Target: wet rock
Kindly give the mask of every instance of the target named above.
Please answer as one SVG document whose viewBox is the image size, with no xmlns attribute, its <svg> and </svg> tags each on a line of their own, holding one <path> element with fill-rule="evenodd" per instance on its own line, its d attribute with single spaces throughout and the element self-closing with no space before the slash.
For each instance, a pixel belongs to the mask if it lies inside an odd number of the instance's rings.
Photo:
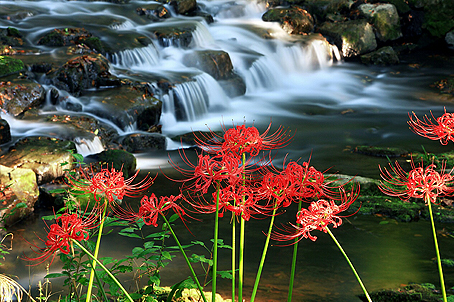
<svg viewBox="0 0 454 302">
<path fill-rule="evenodd" d="M 2 165 L 14 168 L 32 169 L 36 175 L 37 181 L 38 184 L 47 183 L 55 179 L 64 175 L 64 169 L 71 168 L 73 160 L 71 153 L 71 151 L 75 152 L 76 150 L 74 143 L 69 141 L 65 141 L 53 138 L 45 137 L 28 137 L 17 142 L 2 158 Z M 69 163 L 69 165 L 62 166 L 63 163 Z"/>
<path fill-rule="evenodd" d="M 19 221 L 34 211 L 34 206 L 38 199 L 39 195 L 39 191 L 35 174 L 31 169 L 13 168 L 2 165 L 0 165 L 0 199 L 1 203 L 0 208 L 0 216 L 7 219 L 0 221 L 0 227 L 6 226 L 10 226 Z"/>
<path fill-rule="evenodd" d="M 197 6 L 197 4 L 196 0 L 161 0 L 160 3 L 170 4 L 177 14 L 185 15 L 192 12 L 196 10 Z"/>
<path fill-rule="evenodd" d="M 160 134 L 156 133 L 137 133 L 135 134 L 131 134 L 127 136 L 122 140 L 122 144 L 126 151 L 135 153 L 139 152 L 159 150 L 166 150 L 166 137 Z"/>
<path fill-rule="evenodd" d="M 361 60 L 363 64 L 372 65 L 386 66 L 390 65 L 394 65 L 399 63 L 399 59 L 396 53 L 391 46 L 386 46 L 368 54 L 366 54 L 361 56 Z"/>
<path fill-rule="evenodd" d="M 438 39 L 444 37 L 448 32 L 454 28 L 454 1 L 446 0 L 409 0 L 409 4 L 414 6 L 416 8 L 423 8 L 424 14 L 424 22 L 422 26 L 423 29 L 428 31 L 433 38 Z"/>
<path fill-rule="evenodd" d="M 449 32 L 448 32 L 445 37 L 445 40 L 449 48 L 453 49 L 454 51 L 454 30 L 453 30 Z"/>
<path fill-rule="evenodd" d="M 409 301 L 422 302 L 436 302 L 441 300 L 441 293 L 437 290 L 433 284 L 425 283 L 427 284 L 412 284 L 405 286 L 401 288 L 393 289 L 380 290 L 369 293 L 372 300 L 376 302 L 391 302 L 405 302 Z M 359 297 L 363 301 L 368 301 L 364 294 L 359 295 Z"/>
<path fill-rule="evenodd" d="M 154 38 L 158 40 L 159 44 L 164 47 L 173 46 L 184 48 L 189 48 L 193 39 L 193 33 L 197 27 L 197 23 L 190 22 L 186 22 L 178 25 L 173 25 L 159 26 L 151 28 L 151 34 Z"/>
<path fill-rule="evenodd" d="M 8 142 L 11 141 L 11 136 L 10 127 L 7 121 L 3 119 L 0 118 L 0 145 Z"/>
<path fill-rule="evenodd" d="M 6 20 L 14 22 L 18 22 L 28 17 L 30 17 L 38 14 L 38 10 L 30 8 L 26 8 L 18 6 L 14 6 L 16 5 L 10 3 L 6 4 L 0 5 L 0 19 Z"/>
<path fill-rule="evenodd" d="M 171 17 L 171 14 L 168 9 L 164 6 L 162 4 L 152 3 L 153 4 L 148 4 L 144 6 L 138 7 L 136 10 L 137 14 L 141 16 L 145 16 L 150 19 L 154 21 L 157 21 L 169 18 Z"/>
<path fill-rule="evenodd" d="M 0 28 L 0 44 L 2 44 L 10 46 L 21 46 L 25 44 L 23 37 L 23 36 L 17 29 L 12 27 L 7 27 L 9 28 Z"/>
<path fill-rule="evenodd" d="M 199 50 L 188 54 L 183 57 L 183 62 L 186 66 L 193 67 L 197 68 L 211 75 L 215 80 L 227 79 L 233 75 L 233 66 L 229 55 L 227 52 L 220 50 Z"/>
<path fill-rule="evenodd" d="M 395 40 L 402 37 L 402 32 L 401 32 L 399 16 L 397 10 L 395 6 L 391 4 L 363 4 L 359 6 L 359 10 L 361 14 L 369 20 L 374 27 L 377 39 L 383 42 Z"/>
<path fill-rule="evenodd" d="M 276 8 L 268 10 L 262 17 L 262 21 L 273 22 L 279 22 L 281 26 L 287 33 L 292 34 L 303 34 L 312 32 L 314 28 L 314 21 L 311 15 L 305 10 L 298 7 L 292 7 L 290 8 Z"/>
<path fill-rule="evenodd" d="M 366 146 L 356 146 L 353 150 L 353 152 L 361 154 L 373 156 L 378 157 L 399 157 L 406 156 L 410 153 L 408 151 L 403 149 L 397 148 L 386 147 Z"/>
<path fill-rule="evenodd" d="M 92 55 L 83 55 L 70 60 L 62 66 L 51 75 L 52 82 L 57 88 L 65 90 L 77 96 L 81 94 L 83 90 L 93 88 L 98 88 L 101 86 L 121 86 L 121 81 L 110 74 L 109 69 L 109 64 L 107 60 L 104 56 L 97 54 Z"/>
<path fill-rule="evenodd" d="M 349 21 L 332 23 L 334 22 L 324 22 L 320 27 L 318 31 L 334 43 L 340 50 L 342 55 L 347 58 L 356 56 L 370 52 L 376 49 L 377 44 L 372 27 L 366 20 L 353 20 Z"/>
<path fill-rule="evenodd" d="M 223 79 L 218 82 L 220 86 L 221 86 L 228 97 L 232 98 L 243 95 L 246 93 L 246 84 L 243 79 L 242 77 L 235 73 L 234 73 L 227 79 Z"/>
<path fill-rule="evenodd" d="M 122 129 L 132 128 L 136 124 L 138 129 L 146 131 L 153 126 L 158 126 L 162 110 L 162 102 L 154 97 L 147 89 L 146 86 L 125 86 L 114 88 L 104 89 L 93 94 L 103 106 L 92 106 L 84 110 L 113 122 Z M 87 94 L 89 97 L 91 94 Z"/>
<path fill-rule="evenodd" d="M 13 82 L 0 82 L 0 108 L 4 109 L 8 113 L 14 116 L 17 116 L 25 112 L 30 109 L 38 106 L 42 104 L 45 100 L 45 92 L 42 86 L 37 83 L 28 80 L 22 79 L 18 79 Z"/>
<path fill-rule="evenodd" d="M 328 15 L 338 14 L 342 14 L 343 12 L 347 12 L 350 8 L 353 2 L 349 0 L 304 0 L 304 5 L 311 14 L 319 20 L 324 21 Z"/>
<path fill-rule="evenodd" d="M 80 44 L 84 44 L 100 53 L 104 53 L 104 47 L 101 41 L 98 37 L 93 36 L 90 32 L 83 28 L 65 28 L 63 29 L 55 29 L 47 33 L 38 40 L 37 44 L 40 45 L 50 46 L 53 47 L 68 46 Z"/>
<path fill-rule="evenodd" d="M 11 74 L 18 73 L 24 70 L 24 63 L 19 59 L 7 56 L 0 56 L 0 78 Z"/>
<path fill-rule="evenodd" d="M 106 150 L 100 153 L 88 156 L 87 159 L 92 162 L 91 165 L 96 169 L 104 168 L 108 167 L 109 169 L 112 167 L 118 171 L 122 170 L 125 178 L 127 178 L 133 175 L 136 169 L 136 158 L 130 153 L 126 151 L 122 150 Z"/>
</svg>

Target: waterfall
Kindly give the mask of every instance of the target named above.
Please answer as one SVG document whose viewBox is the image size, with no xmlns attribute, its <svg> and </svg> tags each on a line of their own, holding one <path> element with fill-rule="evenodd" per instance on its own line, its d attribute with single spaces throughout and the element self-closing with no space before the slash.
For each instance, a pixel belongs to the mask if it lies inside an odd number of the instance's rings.
<svg viewBox="0 0 454 302">
<path fill-rule="evenodd" d="M 77 153 L 78 153 L 84 156 L 84 157 L 92 154 L 96 154 L 101 152 L 105 150 L 102 143 L 98 136 L 95 136 L 92 141 L 87 138 L 82 138 L 78 137 L 74 139 L 74 141 L 76 145 Z"/>
<path fill-rule="evenodd" d="M 159 54 L 153 44 L 149 44 L 148 46 L 140 48 L 130 49 L 123 50 L 117 53 L 107 55 L 108 59 L 117 67 L 124 68 L 139 67 L 154 66 L 158 64 L 159 60 Z"/>
<path fill-rule="evenodd" d="M 163 112 L 173 114 L 176 120 L 180 120 L 193 121 L 211 111 L 221 110 L 222 109 L 228 107 L 228 99 L 219 84 L 210 76 L 207 74 L 204 73 L 194 76 L 193 81 L 176 84 L 174 88 L 170 91 L 164 103 L 164 107 Z"/>
</svg>

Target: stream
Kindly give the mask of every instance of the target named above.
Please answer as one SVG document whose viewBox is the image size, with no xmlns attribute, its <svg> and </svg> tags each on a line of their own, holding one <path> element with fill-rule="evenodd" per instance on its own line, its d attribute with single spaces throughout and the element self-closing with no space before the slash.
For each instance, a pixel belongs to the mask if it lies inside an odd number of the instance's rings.
<svg viewBox="0 0 454 302">
<path fill-rule="evenodd" d="M 167 150 L 135 154 L 142 172 L 159 173 L 170 170 L 167 156 L 176 157 L 181 143 L 173 137 L 193 131 L 217 130 L 239 124 L 254 125 L 262 132 L 272 122 L 271 132 L 281 125 L 293 133 L 293 142 L 278 152 L 274 160 L 277 166 L 285 159 L 308 161 L 320 171 L 379 178 L 378 165 L 388 162 L 385 158 L 371 157 L 351 152 L 357 145 L 403 148 L 409 151 L 421 151 L 421 146 L 433 153 L 445 151 L 450 147 L 417 136 L 408 129 L 408 114 L 414 111 L 420 118 L 432 110 L 435 116 L 441 115 L 444 109 L 453 112 L 454 104 L 441 97 L 430 85 L 452 72 L 452 67 L 446 66 L 435 58 L 421 57 L 422 64 L 403 61 L 396 67 L 370 67 L 340 60 L 336 48 L 314 37 L 299 40 L 286 34 L 277 24 L 262 21 L 261 16 L 266 10 L 264 3 L 245 0 L 228 1 L 220 0 L 212 1 L 198 0 L 199 7 L 214 17 L 215 22 L 208 24 L 203 18 L 179 16 L 172 11 L 172 17 L 162 22 L 151 22 L 136 14 L 135 9 L 150 1 L 135 1 L 122 5 L 103 2 L 53 1 L 0 1 L 0 7 L 29 9 L 32 13 L 20 21 L 0 20 L 1 27 L 15 27 L 25 34 L 30 43 L 40 50 L 39 57 L 58 58 L 60 51 L 36 44 L 39 36 L 55 28 L 83 27 L 108 41 L 133 33 L 148 36 L 154 26 L 174 26 L 191 24 L 196 28 L 189 48 L 170 43 L 164 47 L 156 43 L 150 46 L 109 54 L 110 72 L 118 77 L 148 83 L 153 86 L 158 80 L 189 77 L 194 80 L 177 84 L 171 93 L 162 92 L 163 110 L 161 118 L 162 132 L 167 138 Z M 370 291 L 401 286 L 410 282 L 439 284 L 430 225 L 427 221 L 403 223 L 381 217 L 356 215 L 344 220 L 344 224 L 334 231 Z M 293 301 L 334 301 L 338 302 L 357 301 L 361 290 L 343 257 L 328 235 L 320 233 L 317 241 L 301 240 Z M 224 50 L 230 55 L 235 72 L 246 82 L 246 94 L 229 98 L 216 80 L 197 68 L 185 66 L 182 62 L 183 55 L 202 49 Z M 13 227 L 14 237 L 13 249 L 1 271 L 18 276 L 23 286 L 34 285 L 46 274 L 44 266 L 28 267 L 20 257 L 24 251 L 29 253 L 29 247 L 23 238 L 30 241 L 37 235 L 45 236 L 41 216 L 51 214 L 45 211 L 36 213 L 36 218 Z M 286 301 L 292 247 L 271 246 L 256 301 Z M 246 298 L 250 294 L 264 239 L 262 233 L 267 227 L 267 221 L 255 220 L 248 224 L 246 243 Z M 58 137 L 66 132 L 63 127 L 44 122 L 19 120 L 0 112 L 0 116 L 10 124 L 13 142 L 25 137 L 52 134 Z M 111 124 L 121 135 L 140 132 L 133 126 L 123 128 L 93 113 L 93 108 L 101 107 L 94 92 L 81 97 L 68 96 L 70 101 L 82 105 L 82 113 Z M 129 253 L 136 242 L 122 238 L 122 244 L 117 244 L 118 238 L 113 232 L 103 239 L 101 250 L 103 256 L 121 257 Z M 185 278 L 188 274 L 181 259 L 177 258 L 162 271 L 162 283 L 169 286 Z M 212 221 L 208 219 L 202 222 L 191 222 L 189 227 L 198 240 L 209 240 L 212 236 Z M 150 190 L 162 195 L 171 194 L 178 189 L 161 175 Z M 454 238 L 439 236 L 442 258 L 454 258 Z M 103 150 L 101 143 L 95 140 L 88 145 L 78 144 L 78 151 L 86 156 Z M 72 112 L 48 102 L 39 112 L 43 115 Z M 183 243 L 194 239 L 182 223 L 177 223 L 176 229 Z M 454 286 L 454 268 L 445 268 L 445 280 L 447 288 Z M 219 294 L 229 297 L 229 281 L 219 281 Z M 186 119 L 178 118 L 175 108 L 176 96 L 185 112 Z M 278 219 L 283 222 L 293 219 L 295 210 L 290 209 Z M 52 280 L 55 299 L 60 291 L 58 280 Z M 437 230 L 454 231 L 453 225 L 437 225 Z M 229 221 L 225 218 L 220 227 L 228 234 Z M 259 34 L 265 30 L 274 39 L 265 39 Z M 59 268 L 57 259 L 50 269 L 57 272 Z M 221 255 L 220 267 L 226 269 L 228 261 L 223 263 Z M 228 243 L 229 236 L 220 234 Z M 45 84 L 46 91 L 53 87 Z"/>
</svg>

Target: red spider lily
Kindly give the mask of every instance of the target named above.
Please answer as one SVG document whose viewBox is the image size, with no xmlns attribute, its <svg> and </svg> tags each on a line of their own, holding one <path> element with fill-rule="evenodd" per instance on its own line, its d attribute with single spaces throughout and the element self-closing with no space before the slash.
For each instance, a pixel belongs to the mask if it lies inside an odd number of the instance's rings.
<svg viewBox="0 0 454 302">
<path fill-rule="evenodd" d="M 307 209 L 300 210 L 296 215 L 296 224 L 290 224 L 290 227 L 284 228 L 285 234 L 277 232 L 273 232 L 271 236 L 274 240 L 283 241 L 298 239 L 297 242 L 304 238 L 308 238 L 313 241 L 316 241 L 317 237 L 312 235 L 310 231 L 318 230 L 327 233 L 326 227 L 332 224 L 335 229 L 342 224 L 342 218 L 347 216 L 339 216 L 339 214 L 347 210 L 352 203 L 356 200 L 359 194 L 359 186 L 355 189 L 353 189 L 348 195 L 341 189 L 341 203 L 337 204 L 334 200 L 328 200 L 322 199 L 312 202 Z"/>
<path fill-rule="evenodd" d="M 162 215 L 168 210 L 172 209 L 182 218 L 185 214 L 184 210 L 175 202 L 183 197 L 182 195 L 172 196 L 162 196 L 158 199 L 153 192 L 149 197 L 145 196 L 141 199 L 140 206 L 138 213 L 136 213 L 130 209 L 129 210 L 121 209 L 120 208 L 120 212 L 117 210 L 118 215 L 126 220 L 135 221 L 142 219 L 146 225 L 152 225 L 157 228 L 158 224 L 157 222 L 160 214 Z"/>
<path fill-rule="evenodd" d="M 100 202 L 102 196 L 105 196 L 111 206 L 115 200 L 122 200 L 124 196 L 133 197 L 139 197 L 138 193 L 143 191 L 153 184 L 155 178 L 146 177 L 141 181 L 133 185 L 132 183 L 140 171 L 138 171 L 131 177 L 125 180 L 122 171 L 116 171 L 113 167 L 109 170 L 108 168 L 101 168 L 101 171 L 96 173 L 91 169 L 90 173 L 86 173 L 83 169 L 80 170 L 82 177 L 87 182 L 82 182 L 78 181 L 73 178 L 68 178 L 69 184 L 74 188 L 86 192 L 92 193 L 96 201 Z"/>
<path fill-rule="evenodd" d="M 428 138 L 432 140 L 440 140 L 441 145 L 447 145 L 449 141 L 454 141 L 454 113 L 447 113 L 445 107 L 444 113 L 441 117 L 435 118 L 431 112 L 432 119 L 426 115 L 424 117 L 421 121 L 413 111 L 411 116 L 409 113 L 410 120 L 408 123 L 412 131 L 421 136 Z"/>
<path fill-rule="evenodd" d="M 293 137 L 288 134 L 281 126 L 273 133 L 269 135 L 271 127 L 271 123 L 261 135 L 256 127 L 247 127 L 244 125 L 238 125 L 230 129 L 226 129 L 225 125 L 221 125 L 224 132 L 222 137 L 211 130 L 210 133 L 211 137 L 202 134 L 201 137 L 196 136 L 196 143 L 204 150 L 210 153 L 228 153 L 230 152 L 240 157 L 243 153 L 248 153 L 252 156 L 257 156 L 260 151 L 274 150 L 286 146 Z"/>
<path fill-rule="evenodd" d="M 295 189 L 293 184 L 289 177 L 289 174 L 285 173 L 285 170 L 277 174 L 270 171 L 263 176 L 262 180 L 258 189 L 258 193 L 260 197 L 266 200 L 275 199 L 277 207 L 281 206 L 288 207 L 294 199 L 296 195 Z"/>
<path fill-rule="evenodd" d="M 396 196 L 407 202 L 409 198 L 423 198 L 425 202 L 431 201 L 430 202 L 435 203 L 437 197 L 448 196 L 454 192 L 454 187 L 451 186 L 454 184 L 454 177 L 452 174 L 453 170 L 451 170 L 447 173 L 445 173 L 445 164 L 442 165 L 440 172 L 436 171 L 436 167 L 433 163 L 424 168 L 422 161 L 416 168 L 412 158 L 411 163 L 412 170 L 408 173 L 400 166 L 398 162 L 393 166 L 390 163 L 390 170 L 380 167 L 381 176 L 384 181 L 380 182 L 379 189 L 384 193 L 391 196 Z"/>
<path fill-rule="evenodd" d="M 31 245 L 34 252 L 41 255 L 35 258 L 24 256 L 24 259 L 30 261 L 38 261 L 35 265 L 41 264 L 52 256 L 51 264 L 53 261 L 58 250 L 65 254 L 69 254 L 71 250 L 71 240 L 86 241 L 89 239 L 89 230 L 97 227 L 99 225 L 95 222 L 99 217 L 99 208 L 94 208 L 88 216 L 75 214 L 65 213 L 55 218 L 55 223 L 50 226 L 46 241 L 40 238 L 41 241 L 45 243 L 45 248 L 41 248 L 32 243 Z"/>
</svg>

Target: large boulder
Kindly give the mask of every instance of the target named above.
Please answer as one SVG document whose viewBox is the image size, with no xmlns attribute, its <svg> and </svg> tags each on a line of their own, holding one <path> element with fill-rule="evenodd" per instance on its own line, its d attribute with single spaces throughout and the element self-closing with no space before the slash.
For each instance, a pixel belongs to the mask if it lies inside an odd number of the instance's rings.
<svg viewBox="0 0 454 302">
<path fill-rule="evenodd" d="M 186 54 L 183 59 L 183 63 L 187 66 L 191 67 L 195 67 L 211 75 L 215 80 L 227 79 L 233 75 L 233 66 L 229 55 L 227 52 L 220 50 L 198 50 L 191 53 Z"/>
<path fill-rule="evenodd" d="M 292 34 L 304 34 L 312 32 L 314 28 L 314 21 L 312 16 L 305 10 L 301 8 L 297 7 L 293 7 L 289 8 L 274 8 L 267 11 L 262 17 L 262 21 L 273 22 L 279 22 L 281 26 L 287 33 Z"/>
<path fill-rule="evenodd" d="M 399 59 L 396 53 L 391 46 L 386 46 L 375 51 L 361 56 L 361 60 L 363 64 L 372 65 L 385 66 L 397 64 L 399 63 Z"/>
<path fill-rule="evenodd" d="M 101 168 L 114 168 L 118 171 L 122 170 L 125 179 L 131 177 L 134 173 L 136 171 L 137 163 L 136 159 L 133 154 L 123 150 L 106 150 L 97 154 L 89 155 L 86 159 L 87 162 L 91 162 L 91 165 L 95 171 Z"/>
<path fill-rule="evenodd" d="M 173 46 L 184 48 L 189 48 L 194 39 L 193 34 L 197 28 L 197 23 L 191 22 L 182 22 L 177 24 L 173 23 L 167 24 L 163 24 L 159 26 L 154 26 L 150 29 L 150 33 L 153 38 L 158 40 L 159 44 L 164 47 Z"/>
<path fill-rule="evenodd" d="M 15 28 L 11 27 L 6 27 L 8 28 L 0 28 L 0 44 L 3 44 L 11 46 L 21 46 L 25 44 L 23 35 Z"/>
<path fill-rule="evenodd" d="M 68 61 L 51 75 L 52 82 L 57 88 L 65 90 L 77 96 L 79 96 L 84 90 L 92 88 L 98 88 L 101 86 L 121 86 L 121 81 L 110 74 L 109 69 L 109 62 L 105 57 L 99 54 L 92 54 L 90 55 L 83 55 L 75 58 Z"/>
<path fill-rule="evenodd" d="M 342 22 L 325 22 L 319 27 L 319 32 L 330 40 L 340 49 L 343 56 L 347 58 L 356 56 L 370 52 L 376 49 L 377 45 L 376 39 L 371 25 L 365 20 L 361 19 L 359 20 L 353 20 Z"/>
<path fill-rule="evenodd" d="M 402 35 L 399 18 L 398 12 L 396 8 L 393 4 L 384 4 L 380 3 L 378 4 L 363 4 L 359 6 L 359 10 L 361 14 L 369 20 L 374 27 L 377 39 L 383 42 L 395 40 L 402 37 Z"/>
<path fill-rule="evenodd" d="M 11 115 L 17 116 L 32 108 L 36 107 L 44 103 L 45 99 L 45 92 L 42 86 L 38 83 L 23 79 L 17 79 L 12 82 L 11 81 L 5 82 L 0 82 L 0 108 L 4 110 Z"/>
<path fill-rule="evenodd" d="M 28 137 L 17 142 L 2 158 L 2 165 L 15 168 L 31 169 L 36 175 L 37 183 L 40 184 L 47 183 L 65 174 L 65 169 L 68 169 L 72 167 L 73 159 L 71 152 L 75 152 L 76 150 L 74 143 L 70 141 L 65 141 L 48 137 Z M 67 163 L 67 165 L 63 165 L 61 164 Z"/>
<path fill-rule="evenodd" d="M 422 28 L 426 30 L 435 38 L 441 38 L 445 36 L 445 34 L 454 28 L 454 1 L 450 0 L 409 0 L 408 3 L 412 6 L 418 9 L 423 9 L 424 13 L 424 22 Z"/>
<path fill-rule="evenodd" d="M 34 206 L 39 196 L 39 191 L 35 173 L 30 169 L 26 169 L 14 167 L 9 167 L 0 165 L 0 199 L 1 203 L 0 208 L 0 218 L 5 218 L 0 220 L 0 227 L 9 226 L 20 220 L 29 214 L 34 211 Z"/>
</svg>

